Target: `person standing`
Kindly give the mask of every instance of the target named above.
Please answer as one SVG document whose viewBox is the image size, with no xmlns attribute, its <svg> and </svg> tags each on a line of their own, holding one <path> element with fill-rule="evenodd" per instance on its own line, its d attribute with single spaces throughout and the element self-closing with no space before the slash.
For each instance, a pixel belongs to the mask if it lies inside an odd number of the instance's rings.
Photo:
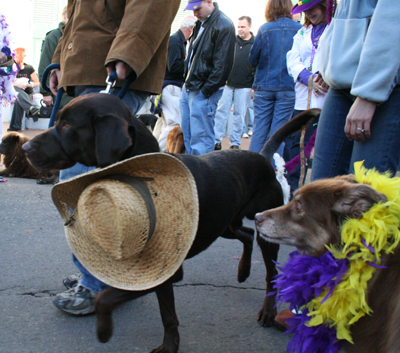
<svg viewBox="0 0 400 353">
<path fill-rule="evenodd" d="M 299 30 L 295 36 L 292 48 L 287 54 L 287 66 L 289 75 L 293 77 L 295 84 L 295 92 L 296 96 L 293 117 L 310 108 L 322 108 L 328 88 L 326 84 L 317 83 L 315 79 L 317 78 L 320 67 L 320 39 L 329 26 L 327 19 L 328 15 L 332 16 L 333 8 L 327 8 L 327 0 L 313 0 L 306 3 L 302 1 L 295 5 L 291 11 L 292 15 L 297 14 L 305 13 L 305 19 L 303 27 Z M 300 154 L 300 145 L 301 131 L 289 136 L 285 141 L 285 157 L 286 163 L 290 161 Z M 291 195 L 299 187 L 300 171 L 300 163 L 291 171 L 287 173 L 288 181 L 291 188 Z M 313 136 L 319 119 L 315 119 L 307 125 L 304 138 L 304 145 L 306 145 Z M 307 166 L 304 171 L 307 172 Z"/>
<path fill-rule="evenodd" d="M 234 63 L 230 74 L 226 84 L 221 98 L 219 102 L 215 117 L 215 150 L 221 150 L 222 137 L 225 131 L 227 123 L 233 103 L 233 122 L 232 131 L 230 135 L 230 149 L 238 149 L 241 143 L 240 138 L 245 130 L 245 118 L 250 103 L 251 89 L 253 83 L 255 68 L 249 62 L 248 58 L 251 48 L 254 43 L 254 37 L 251 31 L 251 18 L 247 16 L 241 16 L 238 21 L 238 34 L 236 37 Z"/>
<path fill-rule="evenodd" d="M 250 52 L 249 59 L 250 63 L 257 67 L 253 84 L 254 94 L 254 114 L 255 112 L 253 135 L 250 143 L 249 150 L 259 153 L 270 135 L 271 135 L 290 119 L 293 113 L 295 98 L 294 85 L 293 78 L 289 76 L 287 69 L 286 54 L 291 49 L 293 42 L 293 38 L 302 25 L 291 19 L 291 14 L 292 4 L 291 0 L 269 0 L 265 9 L 265 16 L 267 23 L 261 26 L 255 39 L 255 42 Z M 283 143 L 276 152 L 283 156 Z"/>
<path fill-rule="evenodd" d="M 58 26 L 58 28 L 52 30 L 47 33 L 45 38 L 42 44 L 41 53 L 38 69 L 39 81 L 42 82 L 43 73 L 47 67 L 51 64 L 53 55 L 58 44 L 58 42 L 62 35 L 63 26 L 68 22 L 67 7 L 66 5 L 63 10 L 62 15 L 61 21 Z M 55 100 L 51 93 L 43 89 L 40 84 L 40 92 L 43 96 L 43 103 L 47 106 L 51 106 Z M 64 94 L 61 101 L 60 108 L 61 108 L 71 100 L 72 98 Z"/>
<path fill-rule="evenodd" d="M 180 0 L 170 0 L 167 5 L 164 0 L 148 0 L 145 7 L 142 0 L 88 1 L 68 0 L 68 20 L 51 62 L 60 64 L 60 69 L 52 70 L 48 83 L 52 92 L 56 96 L 58 88 L 63 88 L 70 96 L 80 96 L 105 90 L 105 79 L 115 70 L 118 78 L 114 90 L 110 93 L 117 95 L 126 78 L 130 75 L 133 81 L 123 99 L 135 115 L 150 94 L 160 94 L 165 71 L 170 29 L 179 7 Z M 56 307 L 72 315 L 83 315 L 95 312 L 94 301 L 97 293 L 109 287 L 96 278 L 85 269 L 73 255 L 74 263 L 83 275 L 74 277 L 80 279 L 76 286 L 74 281 L 62 281 L 66 286 L 71 288 L 64 292 L 57 294 L 53 302 Z M 73 167 L 60 172 L 60 182 L 95 168 L 76 163 Z"/>
<path fill-rule="evenodd" d="M 193 10 L 194 16 L 198 19 L 190 40 L 188 55 L 185 61 L 185 83 L 183 87 L 181 99 L 182 128 L 186 152 L 187 154 L 200 155 L 213 151 L 215 143 L 214 122 L 218 102 L 221 97 L 223 88 L 232 68 L 234 58 L 235 30 L 232 22 L 219 8 L 218 4 L 208 0 L 189 0 L 185 10 Z"/>
<path fill-rule="evenodd" d="M 161 102 L 164 117 L 163 124 L 161 133 L 158 139 L 158 142 L 161 150 L 165 151 L 169 132 L 175 127 L 181 125 L 180 98 L 182 91 L 182 87 L 184 79 L 184 63 L 186 56 L 186 49 L 187 41 L 192 33 L 196 18 L 192 16 L 188 16 L 181 21 L 180 29 L 170 37 L 168 49 L 168 54 L 167 65 L 164 79 Z"/>
<path fill-rule="evenodd" d="M 321 56 L 320 72 L 323 79 L 330 87 L 321 112 L 317 133 L 311 179 L 314 180 L 352 173 L 355 161 L 364 161 L 365 168 L 375 168 L 382 173 L 388 171 L 395 176 L 400 164 L 400 22 L 398 18 L 400 11 L 400 2 L 396 0 L 377 0 L 373 1 L 353 0 L 341 0 L 338 5 L 335 16 L 320 42 Z"/>
</svg>

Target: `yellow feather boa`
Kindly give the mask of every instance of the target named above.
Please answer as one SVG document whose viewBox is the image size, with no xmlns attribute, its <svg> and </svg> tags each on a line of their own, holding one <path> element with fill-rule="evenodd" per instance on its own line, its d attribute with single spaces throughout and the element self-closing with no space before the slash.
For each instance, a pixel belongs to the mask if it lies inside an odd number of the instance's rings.
<svg viewBox="0 0 400 353">
<path fill-rule="evenodd" d="M 342 225 L 341 234 L 341 247 L 337 248 L 331 245 L 327 247 L 336 259 L 349 259 L 349 271 L 343 276 L 342 280 L 335 288 L 332 294 L 324 301 L 327 291 L 323 292 L 319 297 L 314 299 L 305 306 L 309 309 L 310 320 L 307 326 L 316 326 L 322 324 L 336 327 L 338 339 L 344 339 L 353 343 L 349 327 L 366 314 L 371 314 L 372 310 L 366 300 L 367 284 L 377 269 L 369 264 L 381 265 L 381 255 L 392 253 L 399 243 L 400 239 L 400 177 L 391 178 L 389 173 L 381 174 L 374 169 L 368 170 L 363 166 L 363 162 L 355 162 L 355 180 L 359 183 L 367 184 L 379 192 L 385 194 L 388 199 L 387 203 L 377 203 L 366 212 L 361 219 L 349 219 Z"/>
</svg>

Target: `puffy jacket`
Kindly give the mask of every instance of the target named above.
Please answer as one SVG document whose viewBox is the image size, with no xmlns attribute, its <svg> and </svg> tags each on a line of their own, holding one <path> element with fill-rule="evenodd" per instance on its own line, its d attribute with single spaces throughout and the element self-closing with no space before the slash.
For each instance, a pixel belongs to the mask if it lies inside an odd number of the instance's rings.
<svg viewBox="0 0 400 353">
<path fill-rule="evenodd" d="M 234 57 L 235 35 L 235 29 L 233 23 L 224 13 L 220 11 L 217 3 L 214 3 L 215 8 L 211 15 L 205 20 L 203 24 L 199 21 L 197 21 L 192 35 L 190 39 L 190 43 L 187 58 L 185 61 L 185 85 L 187 90 L 201 90 L 205 97 L 209 97 L 225 84 L 228 78 L 232 68 Z M 197 39 L 197 35 L 201 26 L 205 27 L 203 31 Z M 189 68 L 189 61 L 191 58 L 191 63 Z"/>
<path fill-rule="evenodd" d="M 106 0 L 102 1 L 82 0 L 68 0 L 68 16 L 69 20 L 65 26 L 52 61 L 61 65 L 61 80 L 58 86 L 72 88 L 77 85 L 105 85 L 106 73 L 105 65 L 118 60 L 125 62 L 135 71 L 137 78 L 133 83 L 130 88 L 157 94 L 161 92 L 165 71 L 170 29 L 180 4 L 180 0 Z M 123 82 L 117 81 L 117 86 L 122 86 Z M 68 88 L 69 93 L 73 90 Z"/>
<path fill-rule="evenodd" d="M 282 91 L 287 90 L 294 90 L 294 83 L 293 78 L 289 76 L 287 69 L 286 54 L 292 48 L 293 38 L 302 26 L 289 18 L 280 18 L 276 21 L 268 22 L 261 26 L 259 30 L 249 56 L 249 61 L 253 66 L 257 66 L 253 87 L 254 90 Z"/>
<path fill-rule="evenodd" d="M 320 38 L 321 56 L 321 72 L 325 81 L 332 87 L 336 89 L 349 89 L 352 95 L 376 102 L 382 103 L 388 99 L 394 87 L 400 84 L 400 22 L 399 18 L 400 0 L 341 0 L 338 6 L 334 17 L 329 28 Z"/>
</svg>

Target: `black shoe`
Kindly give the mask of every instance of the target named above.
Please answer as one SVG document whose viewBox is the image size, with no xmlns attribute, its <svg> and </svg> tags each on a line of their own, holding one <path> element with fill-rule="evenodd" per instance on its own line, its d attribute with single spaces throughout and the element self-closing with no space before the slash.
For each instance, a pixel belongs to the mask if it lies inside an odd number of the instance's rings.
<svg viewBox="0 0 400 353">
<path fill-rule="evenodd" d="M 21 128 L 19 129 L 10 127 L 10 128 L 7 129 L 8 132 L 16 132 L 21 130 Z"/>
<path fill-rule="evenodd" d="M 30 118 L 31 116 L 36 123 L 41 116 L 40 115 L 40 109 L 35 107 L 31 107 L 29 111 L 29 116 Z"/>
<path fill-rule="evenodd" d="M 222 149 L 221 143 L 216 143 L 215 146 L 214 150 L 217 151 Z"/>
</svg>

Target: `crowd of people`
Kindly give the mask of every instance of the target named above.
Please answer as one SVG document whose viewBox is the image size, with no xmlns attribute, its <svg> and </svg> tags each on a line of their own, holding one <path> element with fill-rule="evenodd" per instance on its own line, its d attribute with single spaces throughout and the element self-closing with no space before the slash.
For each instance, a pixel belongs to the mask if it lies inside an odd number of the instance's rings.
<svg viewBox="0 0 400 353">
<path fill-rule="evenodd" d="M 230 149 L 240 149 L 241 136 L 251 136 L 250 151 L 260 152 L 268 137 L 291 118 L 309 108 L 322 108 L 319 121 L 314 121 L 303 131 L 287 139 L 277 152 L 292 162 L 300 153 L 300 145 L 315 144 L 311 180 L 351 173 L 355 161 L 364 160 L 365 167 L 395 174 L 400 164 L 400 140 L 396 137 L 400 129 L 400 46 L 394 44 L 400 42 L 400 23 L 397 18 L 400 2 L 393 0 L 368 1 L 358 0 L 341 0 L 339 4 L 332 0 L 301 0 L 294 7 L 291 0 L 268 0 L 265 9 L 265 22 L 255 36 L 251 31 L 252 19 L 246 15 L 238 18 L 235 25 L 213 0 L 189 0 L 185 10 L 194 12 L 182 21 L 179 30 L 170 37 L 170 28 L 180 5 L 180 0 L 171 0 L 167 7 L 162 0 L 150 0 L 151 4 L 143 13 L 127 1 L 115 0 L 110 21 L 98 22 L 95 18 L 109 18 L 109 10 L 102 5 L 70 0 L 60 27 L 48 34 L 43 49 L 39 73 L 50 63 L 59 63 L 62 67 L 51 72 L 49 84 L 53 95 L 62 87 L 69 96 L 76 97 L 103 90 L 106 78 L 115 69 L 118 79 L 112 94 L 117 94 L 128 76 L 134 80 L 123 99 L 135 115 L 150 96 L 161 94 L 162 128 L 158 139 L 161 150 L 165 150 L 168 133 L 178 125 L 183 131 L 186 154 L 200 155 L 219 149 L 232 108 L 233 114 Z M 93 313 L 95 294 L 108 287 L 93 276 L 73 257 L 80 272 L 63 280 L 68 290 L 57 295 L 54 302 L 59 309 L 75 315 Z M 25 50 L 18 48 L 15 59 L 20 70 L 14 83 L 17 98 L 9 130 L 20 130 L 23 112 L 34 117 L 39 111 L 33 106 L 28 88 L 34 89 L 40 85 L 34 68 L 24 62 Z M 303 160 L 292 168 L 288 178 L 293 192 L 306 176 L 301 172 Z M 61 181 L 93 169 L 77 163 L 73 168 L 61 171 Z M 52 105 L 54 96 L 44 92 L 44 103 Z M 292 16 L 300 14 L 303 20 L 294 20 Z M 254 121 L 249 119 L 253 107 Z"/>
</svg>

